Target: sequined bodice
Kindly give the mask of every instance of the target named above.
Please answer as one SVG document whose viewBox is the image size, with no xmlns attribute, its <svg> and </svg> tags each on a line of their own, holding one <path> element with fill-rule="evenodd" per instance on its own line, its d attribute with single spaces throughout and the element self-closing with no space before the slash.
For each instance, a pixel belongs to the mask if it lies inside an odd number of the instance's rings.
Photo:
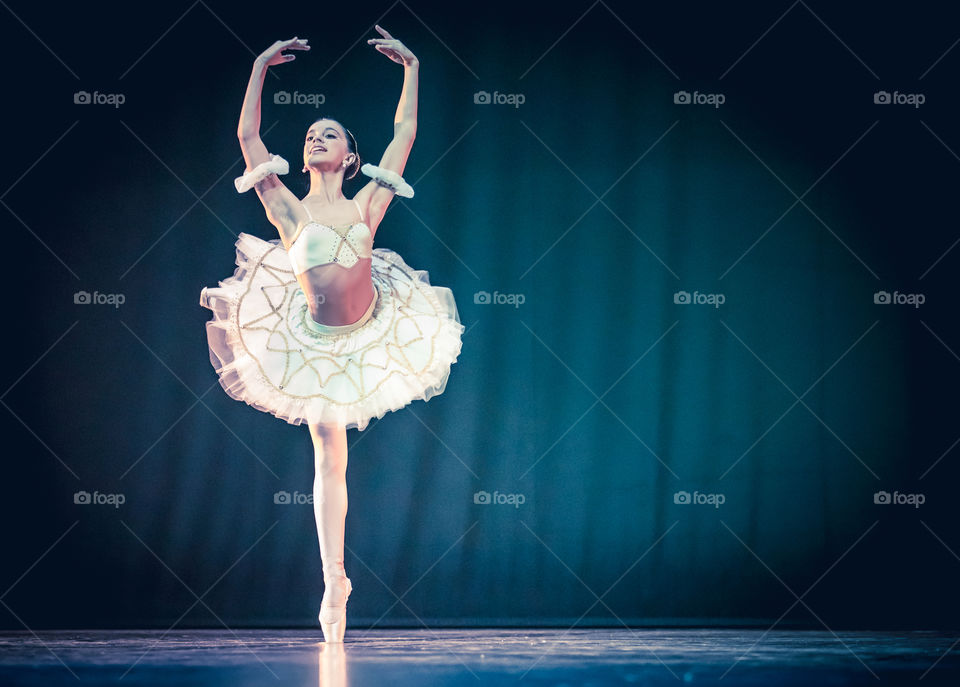
<svg viewBox="0 0 960 687">
<path fill-rule="evenodd" d="M 363 220 L 361 211 L 361 221 L 338 227 L 331 226 L 317 222 L 312 219 L 304 225 L 295 238 L 288 251 L 295 274 L 299 275 L 313 267 L 329 264 L 337 264 L 346 268 L 353 266 L 360 258 L 372 258 L 372 232 Z"/>
</svg>

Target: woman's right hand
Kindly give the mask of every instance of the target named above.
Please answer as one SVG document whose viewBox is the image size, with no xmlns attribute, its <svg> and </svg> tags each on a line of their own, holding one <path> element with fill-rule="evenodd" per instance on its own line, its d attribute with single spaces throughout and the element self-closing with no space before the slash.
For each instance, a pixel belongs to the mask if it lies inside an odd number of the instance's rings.
<svg viewBox="0 0 960 687">
<path fill-rule="evenodd" d="M 311 46 L 307 45 L 307 39 L 299 39 L 295 37 L 288 40 L 279 40 L 275 42 L 256 59 L 260 61 L 266 66 L 271 66 L 288 62 L 294 60 L 295 56 L 291 54 L 281 54 L 284 49 L 299 50 L 309 50 Z"/>
</svg>

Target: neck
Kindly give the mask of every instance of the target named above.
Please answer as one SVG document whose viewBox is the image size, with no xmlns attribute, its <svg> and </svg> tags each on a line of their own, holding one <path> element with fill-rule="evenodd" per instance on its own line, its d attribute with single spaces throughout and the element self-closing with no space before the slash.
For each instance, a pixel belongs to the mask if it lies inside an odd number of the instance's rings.
<svg viewBox="0 0 960 687">
<path fill-rule="evenodd" d="M 346 198 L 342 191 L 343 171 L 339 169 L 335 172 L 311 169 L 311 183 L 310 190 L 307 195 L 314 196 L 324 199 L 327 205 L 335 202 Z"/>
</svg>

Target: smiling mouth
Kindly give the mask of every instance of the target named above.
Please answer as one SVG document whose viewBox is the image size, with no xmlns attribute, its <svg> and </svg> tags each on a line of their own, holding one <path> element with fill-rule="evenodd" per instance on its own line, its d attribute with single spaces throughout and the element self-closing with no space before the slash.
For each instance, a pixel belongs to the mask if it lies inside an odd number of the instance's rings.
<svg viewBox="0 0 960 687">
<path fill-rule="evenodd" d="M 326 152 L 326 149 L 322 147 L 319 147 L 311 149 L 311 152 Z"/>
</svg>

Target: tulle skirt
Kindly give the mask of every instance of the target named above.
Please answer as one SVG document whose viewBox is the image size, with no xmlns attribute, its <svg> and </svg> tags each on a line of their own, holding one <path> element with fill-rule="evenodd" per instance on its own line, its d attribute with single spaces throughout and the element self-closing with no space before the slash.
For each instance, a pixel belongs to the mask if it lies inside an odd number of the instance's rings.
<svg viewBox="0 0 960 687">
<path fill-rule="evenodd" d="M 304 293 L 296 279 L 288 255 L 279 239 L 266 240 L 241 232 L 236 243 L 236 271 L 216 287 L 204 287 L 199 303 L 213 312 L 213 318 L 205 324 L 210 360 L 227 395 L 293 424 L 324 422 L 364 430 L 371 419 L 401 408 L 416 400 L 426 401 L 444 391 L 453 364 L 461 351 L 462 326 L 451 289 L 430 285 L 427 271 L 410 268 L 399 254 L 387 248 L 373 248 L 371 275 L 376 294 L 370 310 L 356 323 L 339 327 L 324 327 L 311 318 Z"/>
</svg>

